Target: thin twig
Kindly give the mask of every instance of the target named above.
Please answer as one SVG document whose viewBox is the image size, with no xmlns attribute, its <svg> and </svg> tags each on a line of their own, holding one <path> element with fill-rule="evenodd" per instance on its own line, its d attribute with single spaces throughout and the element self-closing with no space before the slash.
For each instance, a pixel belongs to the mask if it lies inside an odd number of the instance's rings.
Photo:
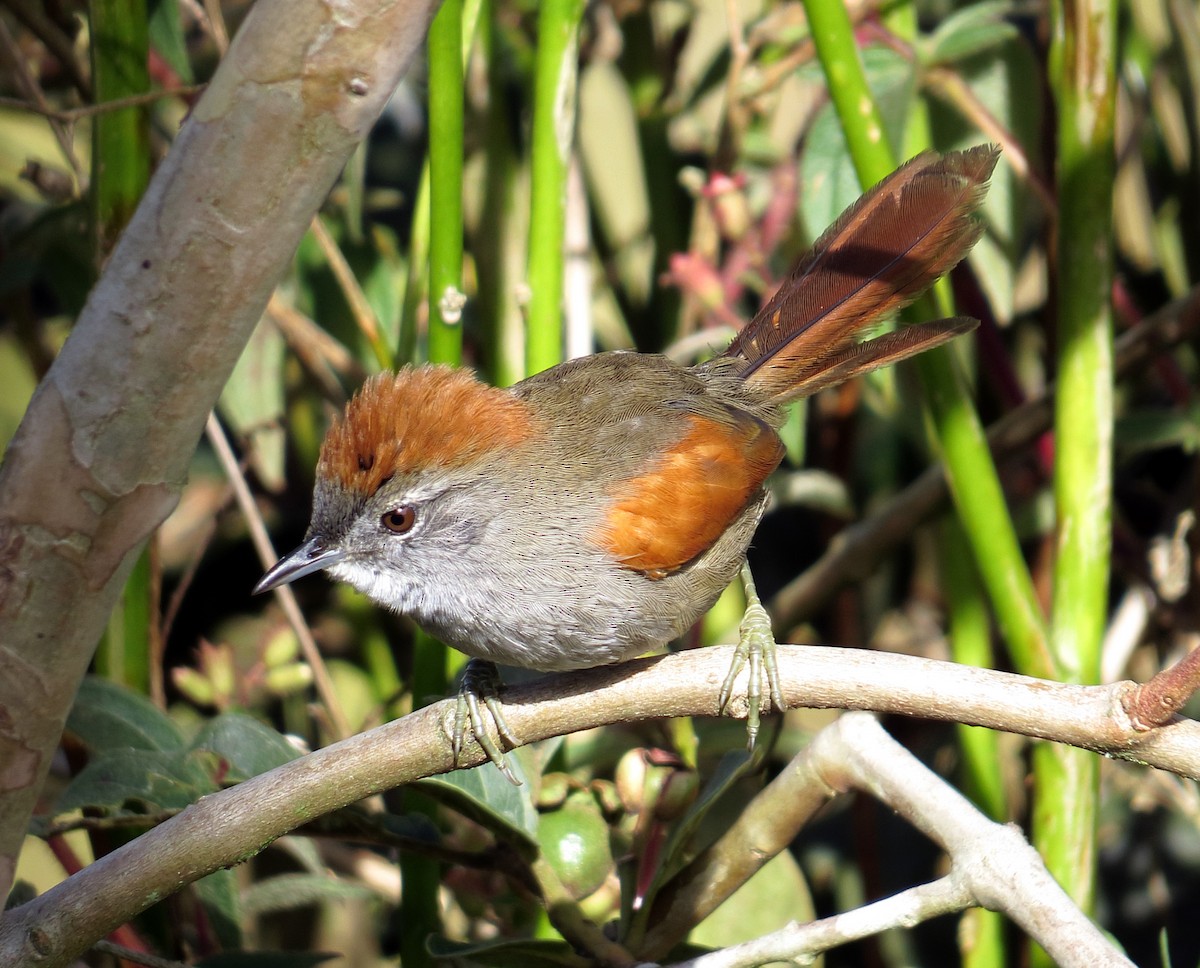
<svg viewBox="0 0 1200 968">
<path fill-rule="evenodd" d="M 267 308 L 267 315 L 278 328 L 301 363 L 320 384 L 327 399 L 337 403 L 345 403 L 345 391 L 335 376 L 351 384 L 361 383 L 367 376 L 366 370 L 345 346 L 307 316 L 291 305 L 276 292 L 272 296 Z"/>
<path fill-rule="evenodd" d="M 202 94 L 207 85 L 200 84 L 157 90 L 68 109 L 53 108 L 43 98 L 32 101 L 18 98 L 0 97 L 0 107 L 6 107 L 27 111 L 64 124 L 73 124 L 84 119 L 126 109 L 144 106 L 166 98 L 177 97 L 186 98 Z"/>
<path fill-rule="evenodd" d="M 90 99 L 92 95 L 91 83 L 74 50 L 73 42 L 45 13 L 44 4 L 36 2 L 30 3 L 25 0 L 6 0 L 5 5 L 25 27 L 41 41 L 70 77 L 77 90 L 83 98 Z"/>
<path fill-rule="evenodd" d="M 93 817 L 82 816 L 48 826 L 41 834 L 42 839 L 48 840 L 53 837 L 60 836 L 75 830 L 85 830 L 89 832 L 111 830 L 127 830 L 131 828 L 143 828 L 157 826 L 179 813 L 179 809 L 170 809 L 144 814 L 133 814 L 123 813 L 114 815 Z"/>
<path fill-rule="evenodd" d="M 1174 665 L 1162 671 L 1124 697 L 1124 708 L 1132 723 L 1139 729 L 1149 730 L 1162 726 L 1172 719 L 1200 687 L 1200 649 L 1194 649 Z"/>
<path fill-rule="evenodd" d="M 205 16 L 202 21 L 213 40 L 219 54 L 223 58 L 228 50 L 230 42 L 228 30 L 225 23 L 223 11 L 220 4 L 217 0 L 204 0 L 203 5 Z"/>
<path fill-rule="evenodd" d="M 279 560 L 271 542 L 264 522 L 222 427 L 214 414 L 210 413 L 206 423 L 206 435 L 230 481 L 247 524 L 253 543 L 265 570 Z M 337 739 L 344 738 L 352 733 L 324 662 L 292 591 L 287 585 L 277 587 L 274 591 L 300 643 L 302 651 L 313 672 L 315 686 L 329 717 L 330 728 Z"/>
<path fill-rule="evenodd" d="M 347 302 L 356 324 L 372 349 L 380 366 L 386 370 L 393 365 L 392 356 L 383 340 L 379 320 L 342 251 L 325 226 L 319 214 L 312 219 L 310 231 L 326 259 L 333 274 Z"/>
<path fill-rule="evenodd" d="M 338 284 L 354 318 L 354 322 L 370 346 L 380 366 L 387 370 L 392 364 L 391 354 L 384 343 L 377 316 L 348 262 L 319 215 L 313 215 L 311 237 L 316 240 Z"/>
<path fill-rule="evenodd" d="M 920 73 L 922 85 L 927 92 L 933 94 L 957 110 L 968 121 L 974 124 L 991 140 L 1001 145 L 1005 160 L 1017 176 L 1029 184 L 1041 203 L 1045 212 L 1052 218 L 1057 218 L 1058 206 L 1053 191 L 1030 162 L 1024 146 L 980 99 L 958 72 L 945 68 L 932 68 Z"/>
<path fill-rule="evenodd" d="M 106 940 L 96 941 L 93 946 L 93 950 L 151 968 L 189 968 L 184 962 L 163 958 Z"/>
<path fill-rule="evenodd" d="M 49 104 L 36 77 L 29 71 L 26 60 L 4 20 L 0 18 L 0 42 L 12 64 L 15 77 L 26 98 L 40 109 L 40 114 L 49 111 Z M 57 121 L 51 118 L 50 126 L 64 156 L 72 168 L 81 189 L 87 184 L 87 178 L 81 163 L 75 153 L 73 143 L 73 129 L 70 123 Z M 27 102 L 17 101 L 23 106 L 27 106 Z"/>
<path fill-rule="evenodd" d="M 720 169 L 730 170 L 741 154 L 741 145 L 748 123 L 747 103 L 741 90 L 743 72 L 749 62 L 750 50 L 745 38 L 738 0 L 724 0 L 730 57 L 725 86 L 726 92 L 726 108 L 721 143 L 713 163 Z"/>
<path fill-rule="evenodd" d="M 794 922 L 777 931 L 752 940 L 680 962 L 672 963 L 671 968 L 751 968 L 775 961 L 805 963 L 813 959 L 814 954 L 900 926 L 909 928 L 935 917 L 964 910 L 974 905 L 966 880 L 955 870 L 948 875 L 931 883 L 908 889 L 887 898 L 863 905 L 851 911 L 803 924 Z"/>
</svg>

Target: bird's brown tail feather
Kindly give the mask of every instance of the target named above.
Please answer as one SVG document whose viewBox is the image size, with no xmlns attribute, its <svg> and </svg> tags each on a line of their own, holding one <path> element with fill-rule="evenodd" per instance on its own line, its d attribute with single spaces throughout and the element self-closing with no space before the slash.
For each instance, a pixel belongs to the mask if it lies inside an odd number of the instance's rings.
<svg viewBox="0 0 1200 968">
<path fill-rule="evenodd" d="M 861 344 L 858 340 L 876 321 L 909 303 L 965 256 L 982 232 L 982 224 L 973 216 L 986 194 L 988 179 L 1000 155 L 996 146 L 982 146 L 941 156 L 929 151 L 917 156 L 865 193 L 826 230 L 777 291 L 723 354 L 737 360 L 742 378 L 778 402 L 799 398 L 862 373 L 906 358 L 947 341 L 973 328 L 974 320 L 958 318 L 908 326 Z"/>
</svg>

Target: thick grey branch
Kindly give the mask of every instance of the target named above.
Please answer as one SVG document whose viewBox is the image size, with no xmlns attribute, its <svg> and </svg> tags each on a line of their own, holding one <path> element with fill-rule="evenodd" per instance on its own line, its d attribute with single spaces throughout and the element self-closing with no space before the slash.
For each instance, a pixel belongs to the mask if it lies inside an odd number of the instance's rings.
<svg viewBox="0 0 1200 968">
<path fill-rule="evenodd" d="M 32 806 L 61 733 L 62 723 L 113 605 L 143 542 L 173 507 L 206 418 L 305 230 L 352 152 L 378 117 L 424 36 L 435 5 L 432 0 L 381 3 L 376 0 L 259 0 L 157 173 L 60 355 L 42 382 L 0 469 L 0 896 L 6 895 Z"/>
</svg>

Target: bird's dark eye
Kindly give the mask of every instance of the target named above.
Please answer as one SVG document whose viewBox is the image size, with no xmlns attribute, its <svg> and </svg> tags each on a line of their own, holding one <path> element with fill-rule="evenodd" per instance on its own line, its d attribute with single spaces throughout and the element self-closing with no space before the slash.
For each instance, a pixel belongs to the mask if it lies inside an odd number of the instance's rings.
<svg viewBox="0 0 1200 968">
<path fill-rule="evenodd" d="M 380 520 L 384 528 L 396 534 L 405 534 L 413 527 L 416 521 L 416 511 L 412 506 L 404 505 L 386 512 Z"/>
</svg>

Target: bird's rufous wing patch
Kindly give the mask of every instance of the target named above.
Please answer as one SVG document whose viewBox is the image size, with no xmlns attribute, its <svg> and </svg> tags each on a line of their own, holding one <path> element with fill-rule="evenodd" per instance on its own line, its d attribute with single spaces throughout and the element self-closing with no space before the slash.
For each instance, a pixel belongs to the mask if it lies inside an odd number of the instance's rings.
<svg viewBox="0 0 1200 968">
<path fill-rule="evenodd" d="M 688 415 L 689 430 L 659 458 L 652 470 L 619 484 L 619 499 L 609 510 L 593 539 L 624 567 L 655 579 L 665 577 L 707 550 L 742 511 L 783 456 L 783 445 L 773 429 L 757 417 L 735 410 L 727 423 L 694 414 Z"/>
</svg>

